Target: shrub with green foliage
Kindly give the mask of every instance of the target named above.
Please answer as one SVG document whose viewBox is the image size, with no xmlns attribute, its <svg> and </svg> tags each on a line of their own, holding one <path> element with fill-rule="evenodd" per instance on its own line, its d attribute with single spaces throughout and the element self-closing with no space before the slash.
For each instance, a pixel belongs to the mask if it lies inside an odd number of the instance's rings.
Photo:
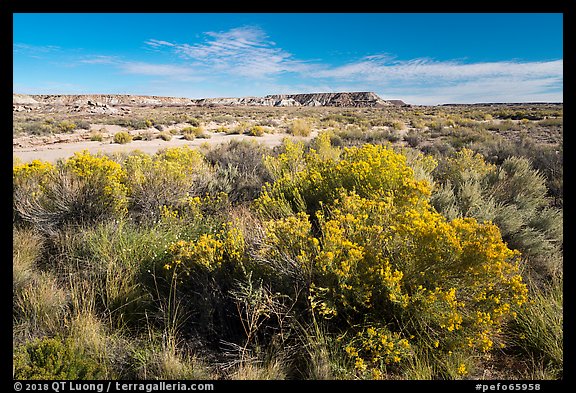
<svg viewBox="0 0 576 393">
<path fill-rule="evenodd" d="M 130 211 L 141 219 L 150 220 L 158 219 L 161 206 L 178 207 L 189 197 L 202 194 L 209 180 L 210 170 L 201 153 L 187 147 L 166 149 L 153 155 L 134 153 L 125 160 L 124 165 L 127 175 L 127 185 L 130 197 Z"/>
<path fill-rule="evenodd" d="M 450 219 L 461 217 L 474 217 L 485 222 L 493 222 L 500 228 L 504 240 L 512 247 L 520 250 L 528 261 L 533 271 L 543 276 L 557 274 L 559 269 L 558 265 L 563 242 L 563 222 L 562 211 L 551 206 L 548 199 L 545 179 L 538 171 L 534 170 L 527 158 L 509 157 L 499 166 L 485 162 L 482 156 L 467 149 L 462 150 L 442 160 L 434 173 L 438 187 L 431 200 L 435 208 Z"/>
<path fill-rule="evenodd" d="M 31 380 L 66 380 L 89 379 L 104 379 L 107 377 L 106 372 L 106 365 L 100 363 L 98 359 L 92 357 L 81 348 L 75 345 L 73 340 L 69 339 L 47 338 L 31 341 L 31 342 L 16 349 L 14 356 L 14 379 Z"/>
<path fill-rule="evenodd" d="M 171 283 L 170 287 L 165 290 L 177 291 L 178 299 L 184 305 L 186 313 L 195 321 L 194 330 L 204 335 L 210 339 L 235 338 L 240 335 L 240 323 L 238 319 L 229 317 L 236 314 L 237 307 L 230 292 L 237 285 L 236 280 L 241 279 L 246 271 L 243 263 L 245 258 L 245 244 L 243 235 L 239 230 L 230 225 L 225 225 L 218 229 L 201 234 L 194 239 L 177 241 L 168 246 L 163 267 L 166 273 L 166 281 Z"/>
<path fill-rule="evenodd" d="M 77 125 L 73 122 L 66 120 L 64 120 L 60 122 L 57 127 L 58 127 L 59 131 L 65 133 L 69 133 L 73 131 L 77 128 Z"/>
<path fill-rule="evenodd" d="M 172 134 L 169 132 L 160 132 L 158 135 L 159 138 L 165 141 L 170 141 L 172 138 Z"/>
<path fill-rule="evenodd" d="M 182 134 L 183 134 L 185 139 L 190 140 L 192 140 L 196 138 L 205 138 L 209 139 L 210 135 L 206 133 L 203 127 L 202 126 L 198 126 L 196 127 L 186 127 L 181 130 Z"/>
<path fill-rule="evenodd" d="M 125 131 L 120 131 L 115 134 L 113 138 L 114 143 L 123 144 L 124 144 L 128 143 L 132 141 L 132 135 Z"/>
<path fill-rule="evenodd" d="M 240 202 L 253 201 L 260 193 L 264 183 L 271 180 L 270 174 L 263 163 L 263 157 L 271 153 L 271 150 L 264 145 L 249 141 L 233 140 L 228 143 L 219 144 L 210 148 L 205 154 L 207 161 L 215 167 L 218 172 L 213 187 L 216 192 L 226 191 L 231 202 L 235 203 Z"/>
</svg>

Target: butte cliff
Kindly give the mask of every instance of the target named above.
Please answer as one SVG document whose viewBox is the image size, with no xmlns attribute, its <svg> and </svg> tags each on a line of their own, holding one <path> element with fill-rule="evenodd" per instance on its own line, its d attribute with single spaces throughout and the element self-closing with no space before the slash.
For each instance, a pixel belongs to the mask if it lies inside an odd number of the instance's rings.
<svg viewBox="0 0 576 393">
<path fill-rule="evenodd" d="M 13 111 L 30 111 L 36 109 L 60 108 L 65 107 L 72 111 L 95 113 L 113 113 L 128 111 L 130 107 L 197 106 L 217 107 L 222 106 L 256 106 L 279 107 L 319 106 L 336 107 L 381 107 L 406 105 L 402 100 L 383 100 L 374 92 L 341 92 L 339 93 L 317 93 L 269 95 L 262 97 L 212 98 L 195 99 L 185 98 L 154 96 L 90 94 L 82 95 L 35 95 L 13 94 Z"/>
</svg>

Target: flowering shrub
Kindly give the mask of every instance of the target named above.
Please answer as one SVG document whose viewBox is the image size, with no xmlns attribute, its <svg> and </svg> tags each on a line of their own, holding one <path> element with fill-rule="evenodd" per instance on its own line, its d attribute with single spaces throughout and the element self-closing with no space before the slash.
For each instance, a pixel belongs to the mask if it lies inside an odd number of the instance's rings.
<svg viewBox="0 0 576 393">
<path fill-rule="evenodd" d="M 318 210 L 321 202 L 330 202 L 337 198 L 341 188 L 352 191 L 365 198 L 380 197 L 385 195 L 395 195 L 397 203 L 412 203 L 430 195 L 430 191 L 425 182 L 415 180 L 413 170 L 407 165 L 405 157 L 384 146 L 367 144 L 361 147 L 343 148 L 340 159 L 336 160 L 333 152 L 321 154 L 314 149 L 305 155 L 302 145 L 287 142 L 284 153 L 275 158 L 267 157 L 266 164 L 277 181 L 266 186 L 260 198 L 256 202 L 256 206 L 261 212 L 270 216 L 278 216 L 278 212 L 285 211 L 288 204 L 293 212 L 305 211 L 310 214 Z"/>
<path fill-rule="evenodd" d="M 201 154 L 187 147 L 173 148 L 164 150 L 154 155 L 142 154 L 132 154 L 123 162 L 127 173 L 127 183 L 131 199 L 132 209 L 143 217 L 152 218 L 157 218 L 162 206 L 173 207 L 178 207 L 185 203 L 187 197 L 197 194 L 197 187 L 202 180 L 203 175 L 209 174 L 210 169 Z"/>
<path fill-rule="evenodd" d="M 503 241 L 498 228 L 490 223 L 480 223 L 470 218 L 460 218 L 449 221 L 433 209 L 429 203 L 430 187 L 426 181 L 416 181 L 403 156 L 381 146 L 366 145 L 360 148 L 343 149 L 340 159 L 322 159 L 314 149 L 307 155 L 293 145 L 276 159 L 270 159 L 279 175 L 275 183 L 269 185 L 255 205 L 268 218 L 261 253 L 270 259 L 299 265 L 301 276 L 308 277 L 310 305 L 315 312 L 342 328 L 342 323 L 357 333 L 348 345 L 348 353 L 355 359 L 357 368 L 363 372 L 367 364 L 374 366 L 398 362 L 409 354 L 410 340 L 416 340 L 423 346 L 448 351 L 463 349 L 486 351 L 492 347 L 505 320 L 515 315 L 510 308 L 526 303 L 527 291 L 518 270 L 518 252 L 509 249 Z M 284 216 L 269 214 L 271 205 L 284 212 Z"/>
<path fill-rule="evenodd" d="M 32 162 L 17 165 L 13 167 L 13 183 L 15 186 L 20 184 L 28 179 L 37 177 L 38 178 L 43 178 L 55 168 L 51 163 L 45 161 L 37 160 L 30 161 Z"/>
<path fill-rule="evenodd" d="M 361 371 L 365 371 L 369 365 L 375 368 L 382 368 L 382 364 L 398 363 L 404 358 L 411 355 L 410 346 L 409 342 L 404 338 L 400 338 L 399 333 L 391 333 L 387 328 L 368 326 L 356 334 L 356 335 L 345 348 L 347 354 L 353 358 L 355 362 L 355 368 Z"/>
<path fill-rule="evenodd" d="M 170 283 L 170 287 L 163 289 L 168 293 L 176 293 L 179 301 L 185 307 L 186 313 L 194 322 L 194 330 L 217 340 L 239 334 L 237 320 L 232 317 L 238 314 L 238 307 L 233 298 L 232 293 L 239 283 L 245 282 L 246 276 L 246 269 L 244 263 L 246 257 L 244 236 L 241 231 L 228 224 L 211 233 L 203 233 L 190 240 L 178 240 L 169 245 L 163 264 L 163 269 L 166 281 Z"/>
<path fill-rule="evenodd" d="M 87 188 L 92 193 L 92 197 L 103 209 L 107 206 L 113 214 L 121 214 L 127 211 L 128 202 L 127 198 L 126 173 L 120 164 L 105 156 L 98 156 L 90 154 L 86 149 L 84 151 L 75 153 L 74 156 L 66 160 L 63 165 L 64 169 L 70 171 L 73 175 L 83 180 Z"/>
<path fill-rule="evenodd" d="M 124 215 L 127 210 L 127 199 L 126 174 L 120 164 L 104 156 L 100 157 L 92 155 L 86 151 L 75 153 L 73 157 L 63 161 L 59 161 L 56 166 L 38 161 L 14 167 L 13 173 L 14 193 L 14 209 L 18 216 L 36 225 L 43 231 L 51 231 L 58 225 L 65 222 L 80 223 L 86 221 L 92 221 L 103 217 L 112 218 Z"/>
<path fill-rule="evenodd" d="M 226 225 L 221 231 L 216 234 L 205 233 L 200 235 L 196 240 L 180 240 L 170 244 L 167 251 L 168 255 L 167 261 L 164 265 L 164 269 L 168 271 L 178 272 L 180 275 L 189 276 L 199 272 L 213 273 L 225 267 L 233 271 L 237 268 L 244 269 L 242 265 L 245 251 L 244 237 L 238 229 L 233 227 L 226 228 Z"/>
<path fill-rule="evenodd" d="M 499 227 L 503 238 L 509 245 L 521 251 L 529 269 L 525 273 L 545 278 L 556 275 L 561 264 L 561 254 L 563 239 L 562 210 L 551 206 L 547 194 L 546 180 L 542 174 L 534 169 L 528 159 L 516 157 L 508 157 L 499 167 L 485 162 L 483 156 L 468 149 L 463 150 L 441 160 L 434 174 L 437 181 L 437 189 L 430 201 L 438 211 L 448 218 L 465 217 L 473 217 L 481 221 L 492 221 Z"/>
</svg>

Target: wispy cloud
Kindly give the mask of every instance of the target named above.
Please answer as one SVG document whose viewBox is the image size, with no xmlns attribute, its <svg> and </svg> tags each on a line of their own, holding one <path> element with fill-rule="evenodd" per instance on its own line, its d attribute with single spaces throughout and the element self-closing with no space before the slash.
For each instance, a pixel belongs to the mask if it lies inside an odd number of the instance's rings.
<svg viewBox="0 0 576 393">
<path fill-rule="evenodd" d="M 13 51 L 14 55 L 22 55 L 37 59 L 43 59 L 47 56 L 54 53 L 61 51 L 61 47 L 54 45 L 32 45 L 24 43 L 13 43 Z"/>
<path fill-rule="evenodd" d="M 269 40 L 265 32 L 257 27 L 248 26 L 236 28 L 222 32 L 206 32 L 204 41 L 198 44 L 176 43 L 153 39 L 145 43 L 156 49 L 164 46 L 170 48 L 183 59 L 190 61 L 198 67 L 209 69 L 217 72 L 254 78 L 261 78 L 272 77 L 285 72 L 302 72 L 310 67 L 303 61 L 296 60 L 292 54 L 276 46 L 274 42 Z"/>
<path fill-rule="evenodd" d="M 390 80 L 410 80 L 419 82 L 423 80 L 436 81 L 452 81 L 457 80 L 500 77 L 533 78 L 562 77 L 563 61 L 558 60 L 538 62 L 505 61 L 470 63 L 465 63 L 453 60 L 447 61 L 436 61 L 424 58 L 401 61 L 389 61 L 385 58 L 367 57 L 359 61 L 346 64 L 342 66 L 325 69 L 316 73 L 316 77 L 327 78 L 336 78 L 346 80 L 360 80 L 386 82 Z"/>
<path fill-rule="evenodd" d="M 145 44 L 153 48 L 159 48 L 165 46 L 171 47 L 176 45 L 167 41 L 161 40 L 151 39 L 147 41 L 146 40 Z"/>
<path fill-rule="evenodd" d="M 99 55 L 95 55 L 97 56 L 92 56 L 80 59 L 78 62 L 84 64 L 117 64 L 120 60 L 115 56 Z"/>
<path fill-rule="evenodd" d="M 327 68 L 316 73 L 316 77 L 339 83 L 345 82 L 368 86 L 386 97 L 396 93 L 396 97 L 405 99 L 409 102 L 421 104 L 430 104 L 452 102 L 469 102 L 492 101 L 512 102 L 529 101 L 562 101 L 563 67 L 563 60 L 537 61 L 503 61 L 468 63 L 454 60 L 446 61 L 436 61 L 429 59 L 414 59 L 407 61 L 391 61 L 385 58 L 364 58 L 364 59 L 337 67 Z"/>
</svg>

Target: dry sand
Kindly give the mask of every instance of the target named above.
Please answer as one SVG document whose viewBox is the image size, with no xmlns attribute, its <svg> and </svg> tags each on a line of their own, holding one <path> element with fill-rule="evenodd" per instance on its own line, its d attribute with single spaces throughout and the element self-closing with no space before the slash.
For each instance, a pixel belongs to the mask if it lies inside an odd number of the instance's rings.
<svg viewBox="0 0 576 393">
<path fill-rule="evenodd" d="M 76 152 L 87 149 L 90 153 L 103 153 L 126 152 L 135 150 L 139 150 L 146 153 L 152 154 L 163 148 L 188 146 L 192 148 L 196 148 L 203 144 L 214 145 L 236 140 L 252 140 L 268 146 L 273 147 L 281 144 L 283 139 L 287 137 L 293 138 L 292 136 L 284 133 L 272 134 L 265 134 L 261 137 L 257 137 L 245 135 L 227 135 L 223 133 L 210 133 L 211 139 L 200 138 L 190 141 L 182 139 L 180 135 L 176 135 L 169 141 L 165 141 L 161 139 L 156 139 L 148 141 L 142 140 L 136 140 L 126 144 L 119 144 L 107 142 L 101 142 L 85 140 L 81 138 L 75 138 L 79 141 L 52 143 L 42 143 L 41 139 L 35 141 L 31 143 L 24 143 L 15 141 L 13 148 L 13 157 L 19 159 L 23 162 L 28 162 L 35 159 L 39 159 L 44 161 L 55 162 L 59 159 L 70 157 Z M 297 139 L 310 139 L 317 135 L 315 131 L 308 138 L 294 138 Z M 108 129 L 113 133 L 118 130 Z"/>
</svg>

